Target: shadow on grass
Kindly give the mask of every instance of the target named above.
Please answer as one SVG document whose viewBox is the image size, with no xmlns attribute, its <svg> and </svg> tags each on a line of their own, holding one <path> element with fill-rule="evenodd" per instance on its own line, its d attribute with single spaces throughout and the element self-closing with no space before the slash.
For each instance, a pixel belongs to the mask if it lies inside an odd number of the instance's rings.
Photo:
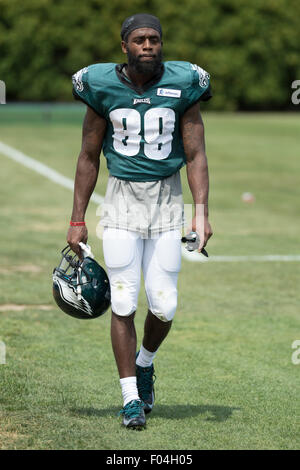
<svg viewBox="0 0 300 470">
<path fill-rule="evenodd" d="M 206 415 L 205 421 L 221 422 L 225 421 L 231 417 L 234 411 L 240 410 L 240 408 L 230 407 L 226 406 L 210 405 L 160 405 L 156 405 L 151 414 L 147 415 L 147 417 L 170 419 L 188 419 L 200 415 Z M 81 408 L 79 409 L 75 408 L 69 409 L 73 414 L 83 416 L 108 417 L 116 416 L 120 410 L 120 407 L 111 407 L 109 408 L 98 409 L 92 408 Z"/>
</svg>

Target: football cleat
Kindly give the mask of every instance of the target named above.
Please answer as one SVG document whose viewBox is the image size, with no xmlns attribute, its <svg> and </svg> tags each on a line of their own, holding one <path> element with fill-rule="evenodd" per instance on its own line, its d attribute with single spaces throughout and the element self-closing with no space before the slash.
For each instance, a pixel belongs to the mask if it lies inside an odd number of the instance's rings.
<svg viewBox="0 0 300 470">
<path fill-rule="evenodd" d="M 146 422 L 144 408 L 144 403 L 140 400 L 132 400 L 126 404 L 120 412 L 123 416 L 123 425 L 128 428 L 133 429 L 140 429 L 146 426 Z"/>
<path fill-rule="evenodd" d="M 70 254 L 71 249 L 67 245 L 62 251 L 62 258 L 60 264 L 54 269 L 52 277 L 53 279 L 53 296 L 57 304 L 62 311 L 73 317 L 80 319 L 92 319 L 103 315 L 110 305 L 111 300 L 109 279 L 105 271 L 94 259 L 89 246 L 80 243 L 84 257 L 82 261 L 75 255 Z"/>
<path fill-rule="evenodd" d="M 154 374 L 154 368 L 153 364 L 148 367 L 143 367 L 136 365 L 137 386 L 138 390 L 139 396 L 144 403 L 144 410 L 146 414 L 151 412 L 154 405 L 155 397 L 154 384 L 156 377 Z M 137 355 L 138 357 L 138 352 Z"/>
</svg>

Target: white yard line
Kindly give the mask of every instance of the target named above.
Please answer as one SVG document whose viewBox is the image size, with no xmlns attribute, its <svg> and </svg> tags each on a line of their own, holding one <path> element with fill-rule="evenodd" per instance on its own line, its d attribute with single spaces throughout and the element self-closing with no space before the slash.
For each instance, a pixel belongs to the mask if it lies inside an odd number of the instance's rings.
<svg viewBox="0 0 300 470">
<path fill-rule="evenodd" d="M 0 153 L 9 158 L 38 173 L 55 183 L 63 187 L 73 191 L 74 187 L 74 181 L 71 179 L 66 177 L 39 161 L 0 141 Z M 207 258 L 196 252 L 189 252 L 182 246 L 182 254 L 184 259 L 191 262 L 271 262 L 278 261 L 291 262 L 300 261 L 300 255 L 270 255 L 234 256 L 211 256 Z M 90 200 L 97 204 L 101 204 L 104 200 L 103 196 L 96 193 L 93 193 Z"/>
<path fill-rule="evenodd" d="M 300 255 L 266 255 L 232 256 L 210 256 L 207 258 L 197 252 L 189 252 L 184 248 L 182 248 L 182 254 L 184 259 L 191 262 L 200 262 L 204 263 L 217 262 L 273 262 L 277 261 L 284 262 L 300 262 Z"/>
<path fill-rule="evenodd" d="M 36 172 L 42 175 L 50 180 L 55 183 L 65 188 L 69 189 L 73 191 L 74 187 L 74 181 L 71 179 L 66 177 L 54 170 L 48 166 L 8 145 L 0 141 L 0 153 L 11 159 Z M 103 202 L 104 198 L 100 195 L 93 193 L 90 199 L 97 204 L 101 204 Z"/>
</svg>

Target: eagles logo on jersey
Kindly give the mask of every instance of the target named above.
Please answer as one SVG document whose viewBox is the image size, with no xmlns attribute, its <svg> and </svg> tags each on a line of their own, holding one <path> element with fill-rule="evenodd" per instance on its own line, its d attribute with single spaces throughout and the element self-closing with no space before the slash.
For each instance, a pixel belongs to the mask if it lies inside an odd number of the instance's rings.
<svg viewBox="0 0 300 470">
<path fill-rule="evenodd" d="M 180 129 L 180 120 L 186 110 L 199 100 L 207 101 L 211 96 L 209 74 L 199 66 L 187 62 L 172 61 L 163 63 L 162 73 L 155 79 L 151 81 L 141 90 L 136 88 L 121 72 L 125 64 L 104 63 L 90 65 L 76 73 L 73 77 L 73 93 L 76 98 L 81 100 L 107 121 L 107 128 L 103 144 L 103 151 L 111 175 L 124 180 L 137 181 L 155 181 L 168 177 L 175 173 L 184 165 L 186 161 Z"/>
<path fill-rule="evenodd" d="M 192 69 L 193 69 L 198 73 L 199 77 L 199 86 L 203 88 L 206 88 L 209 84 L 210 75 L 202 68 L 199 66 L 195 64 L 191 64 Z"/>
<path fill-rule="evenodd" d="M 79 92 L 82 92 L 84 88 L 83 82 L 82 80 L 82 76 L 85 72 L 86 74 L 88 70 L 88 68 L 86 67 L 80 70 L 72 76 L 72 80 L 74 88 Z"/>
</svg>

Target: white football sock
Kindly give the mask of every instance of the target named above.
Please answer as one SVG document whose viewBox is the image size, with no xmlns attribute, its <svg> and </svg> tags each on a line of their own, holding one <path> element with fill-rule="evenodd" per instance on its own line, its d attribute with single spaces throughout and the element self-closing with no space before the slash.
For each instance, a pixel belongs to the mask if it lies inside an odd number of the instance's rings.
<svg viewBox="0 0 300 470">
<path fill-rule="evenodd" d="M 141 347 L 138 356 L 136 360 L 136 364 L 142 367 L 148 367 L 152 365 L 154 359 L 157 352 L 158 351 L 152 352 L 151 352 L 147 350 L 141 344 Z"/>
<path fill-rule="evenodd" d="M 123 406 L 124 406 L 128 403 L 133 400 L 140 400 L 137 388 L 137 380 L 136 376 L 132 376 L 134 377 L 127 377 L 120 379 L 120 382 L 122 390 L 123 400 Z"/>
</svg>

